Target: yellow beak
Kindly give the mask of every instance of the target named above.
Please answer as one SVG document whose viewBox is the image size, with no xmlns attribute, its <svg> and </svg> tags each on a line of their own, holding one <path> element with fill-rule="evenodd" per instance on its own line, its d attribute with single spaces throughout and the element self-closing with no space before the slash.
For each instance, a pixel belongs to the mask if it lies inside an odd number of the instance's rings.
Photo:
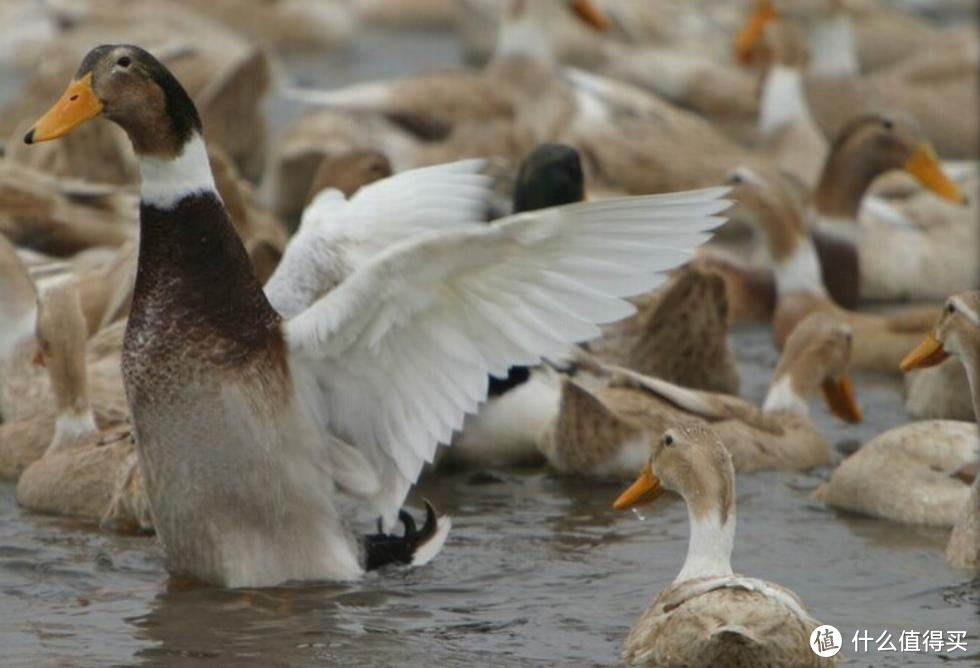
<svg viewBox="0 0 980 668">
<path fill-rule="evenodd" d="M 965 198 L 957 185 L 945 174 L 933 148 L 929 143 L 923 143 L 915 149 L 912 155 L 903 166 L 906 171 L 915 177 L 928 189 L 940 196 L 956 204 L 965 204 Z"/>
<path fill-rule="evenodd" d="M 756 5 L 755 9 L 739 33 L 735 45 L 735 55 L 738 62 L 748 65 L 752 62 L 756 47 L 760 44 L 768 24 L 778 18 L 778 14 L 768 0 L 760 0 Z"/>
<path fill-rule="evenodd" d="M 80 125 L 101 113 L 104 107 L 92 88 L 92 76 L 91 71 L 81 78 L 72 82 L 62 96 L 49 111 L 42 116 L 26 134 L 24 140 L 28 144 L 50 140 L 64 136 Z"/>
<path fill-rule="evenodd" d="M 900 365 L 901 370 L 907 372 L 913 370 L 935 366 L 947 359 L 949 355 L 944 349 L 941 341 L 937 338 L 933 332 L 929 332 L 914 350 L 911 351 L 902 361 Z"/>
<path fill-rule="evenodd" d="M 608 30 L 613 24 L 606 14 L 601 11 L 591 0 L 574 0 L 571 7 L 575 14 L 585 23 L 600 31 Z"/>
<path fill-rule="evenodd" d="M 823 382 L 822 389 L 829 408 L 834 415 L 843 420 L 850 423 L 860 423 L 863 419 L 863 412 L 856 400 L 853 385 L 848 375 L 843 375 L 838 381 L 828 379 Z"/>
<path fill-rule="evenodd" d="M 659 479 L 653 473 L 650 466 L 646 466 L 637 480 L 617 498 L 613 505 L 615 510 L 624 510 L 636 506 L 647 504 L 653 502 L 663 494 L 664 490 Z"/>
</svg>

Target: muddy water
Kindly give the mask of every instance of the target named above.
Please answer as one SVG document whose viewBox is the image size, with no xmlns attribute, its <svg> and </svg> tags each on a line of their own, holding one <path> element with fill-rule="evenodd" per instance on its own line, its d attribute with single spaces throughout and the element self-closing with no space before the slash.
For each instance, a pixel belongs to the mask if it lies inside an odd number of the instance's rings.
<svg viewBox="0 0 980 668">
<path fill-rule="evenodd" d="M 537 470 L 427 475 L 411 502 L 425 496 L 454 517 L 454 529 L 442 555 L 426 568 L 372 575 L 354 586 L 325 585 L 255 591 L 198 590 L 167 592 L 162 556 L 152 538 L 114 536 L 59 520 L 25 514 L 15 505 L 13 485 L 0 484 L 0 666 L 288 666 L 319 665 L 372 666 L 616 666 L 621 641 L 631 623 L 678 571 L 686 550 L 687 520 L 682 503 L 674 497 L 648 511 L 645 520 L 609 509 L 621 486 L 561 478 Z M 945 532 L 904 527 L 830 511 L 808 497 L 828 471 L 820 470 L 804 474 L 762 473 L 740 476 L 737 482 L 738 531 L 733 562 L 737 571 L 782 583 L 797 592 L 816 617 L 841 629 L 852 665 L 940 665 L 954 659 L 970 663 L 980 660 L 980 582 L 944 565 Z M 399 73 L 407 62 L 420 67 L 453 59 L 452 45 L 441 36 L 401 40 L 376 35 L 358 44 L 352 57 L 294 62 L 290 69 L 301 81 L 326 83 Z M 868 420 L 858 427 L 840 425 L 818 407 L 815 416 L 832 442 L 867 438 L 905 420 L 895 379 L 859 375 L 856 385 Z M 967 631 L 967 654 L 903 653 L 855 653 L 849 639 L 860 629 L 875 639 L 888 630 L 896 647 L 901 630 Z M 746 396 L 760 401 L 776 358 L 766 329 L 751 327 L 733 332 Z M 286 103 L 272 103 L 278 126 L 297 111 Z"/>
</svg>

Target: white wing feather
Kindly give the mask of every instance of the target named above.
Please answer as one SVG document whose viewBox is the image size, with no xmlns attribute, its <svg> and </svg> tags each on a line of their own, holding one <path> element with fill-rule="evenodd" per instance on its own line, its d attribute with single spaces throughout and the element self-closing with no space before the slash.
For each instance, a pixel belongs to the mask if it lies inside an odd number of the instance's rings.
<svg viewBox="0 0 980 668">
<path fill-rule="evenodd" d="M 331 189 L 321 192 L 303 212 L 300 226 L 287 248 L 276 270 L 265 285 L 265 292 L 272 305 L 286 318 L 293 317 L 341 282 L 359 266 L 375 254 L 401 240 L 460 224 L 481 222 L 486 213 L 492 194 L 492 178 L 479 173 L 486 161 L 473 159 L 407 171 L 363 187 L 348 201 L 341 192 Z"/>
<path fill-rule="evenodd" d="M 537 364 L 543 356 L 560 354 L 567 345 L 598 336 L 598 326 L 631 315 L 634 307 L 623 299 L 652 289 L 663 281 L 661 272 L 682 263 L 723 219 L 715 215 L 728 207 L 722 187 L 690 192 L 599 201 L 516 215 L 491 226 L 464 224 L 399 243 L 376 255 L 323 298 L 284 325 L 294 371 L 317 376 L 322 409 L 332 434 L 360 448 L 377 472 L 383 489 L 370 500 L 386 522 L 392 522 L 407 492 L 424 465 L 486 397 L 488 373 L 503 375 L 512 364 Z"/>
</svg>

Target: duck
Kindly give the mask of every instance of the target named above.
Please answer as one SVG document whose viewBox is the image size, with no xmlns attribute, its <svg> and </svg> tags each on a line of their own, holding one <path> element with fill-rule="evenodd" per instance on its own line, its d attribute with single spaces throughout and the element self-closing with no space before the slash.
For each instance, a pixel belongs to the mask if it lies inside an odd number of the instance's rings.
<svg viewBox="0 0 980 668">
<path fill-rule="evenodd" d="M 859 300 L 895 301 L 912 299 L 941 301 L 948 292 L 938 293 L 938 289 L 973 285 L 977 279 L 979 242 L 975 227 L 975 208 L 964 206 L 966 200 L 960 187 L 944 170 L 931 144 L 915 121 L 898 113 L 875 113 L 855 117 L 838 135 L 832 145 L 812 199 L 813 233 L 827 286 L 835 301 L 848 308 L 855 308 Z M 866 194 L 873 181 L 887 171 L 900 169 L 915 177 L 931 194 L 924 195 L 941 211 L 938 224 L 920 225 L 871 220 L 861 216 L 862 204 L 868 204 Z M 936 277 L 936 288 L 921 288 L 933 282 L 925 276 Z"/>
<path fill-rule="evenodd" d="M 119 373 L 112 374 L 112 361 L 95 363 L 92 373 L 97 394 L 91 394 L 86 370 L 87 326 L 78 293 L 71 282 L 62 282 L 44 290 L 35 307 L 36 323 L 31 347 L 34 351 L 30 362 L 35 372 L 47 376 L 43 379 L 34 377 L 32 385 L 7 375 L 0 377 L 0 388 L 21 387 L 21 391 L 35 403 L 0 424 L 0 478 L 17 480 L 28 467 L 46 452 L 57 450 L 77 437 L 101 430 L 115 429 L 126 422 L 128 412 Z"/>
<path fill-rule="evenodd" d="M 650 448 L 642 434 L 663 430 L 665 425 L 683 423 L 708 425 L 722 435 L 737 470 L 779 469 L 800 470 L 827 464 L 830 460 L 828 445 L 809 417 L 808 399 L 822 389 L 831 411 L 845 422 L 859 422 L 863 416 L 847 372 L 852 336 L 847 325 L 825 314 L 813 314 L 794 331 L 781 356 L 762 408 L 735 396 L 694 390 L 625 369 L 604 365 L 606 380 L 591 390 L 576 378 L 562 378 L 559 412 L 540 439 L 540 447 L 552 468 L 558 472 L 599 478 L 630 479 L 641 469 Z"/>
<path fill-rule="evenodd" d="M 111 123 L 91 123 L 60 143 L 27 151 L 19 140 L 25 131 L 24 120 L 39 116 L 74 73 L 74 69 L 93 44 L 125 40 L 142 43 L 178 75 L 192 95 L 205 121 L 212 127 L 212 147 L 220 147 L 234 161 L 237 169 L 250 180 L 257 180 L 264 170 L 267 149 L 265 99 L 273 80 L 268 50 L 205 15 L 206 9 L 196 4 L 192 9 L 167 0 L 152 3 L 111 0 L 87 2 L 48 3 L 46 10 L 57 35 L 22 48 L 18 55 L 27 62 L 29 75 L 20 93 L 0 110 L 0 138 L 7 141 L 7 157 L 19 165 L 28 165 L 52 175 L 115 185 L 135 185 L 139 179 L 138 166 L 129 152 L 126 135 Z M 244 14 L 251 16 L 262 10 L 255 8 Z"/>
<path fill-rule="evenodd" d="M 724 280 L 715 272 L 693 263 L 676 271 L 667 284 L 659 290 L 633 299 L 637 314 L 605 328 L 601 337 L 588 345 L 588 350 L 605 363 L 626 368 L 692 389 L 738 395 L 740 378 L 728 337 L 728 303 Z"/>
<path fill-rule="evenodd" d="M 678 425 L 664 431 L 661 438 L 646 436 L 647 458 L 636 481 L 616 499 L 613 507 L 619 511 L 654 502 L 668 490 L 678 493 L 687 505 L 690 529 L 689 547 L 683 567 L 672 583 L 663 590 L 629 630 L 621 656 L 626 665 L 666 667 L 728 665 L 775 666 L 835 666 L 836 659 L 819 657 L 810 646 L 811 633 L 820 626 L 793 592 L 778 584 L 734 573 L 731 562 L 736 526 L 735 471 L 723 438 L 710 427 L 699 425 Z"/>
<path fill-rule="evenodd" d="M 733 187 L 732 196 L 737 203 L 730 214 L 732 219 L 746 223 L 758 232 L 760 241 L 769 257 L 777 288 L 777 299 L 772 325 L 775 344 L 781 349 L 796 326 L 808 315 L 816 312 L 829 314 L 848 323 L 853 333 L 852 367 L 859 370 L 895 373 L 906 352 L 928 328 L 939 308 L 928 305 L 886 315 L 848 310 L 838 305 L 824 285 L 816 249 L 805 224 L 803 207 L 794 188 L 777 173 L 766 174 L 747 168 L 735 168 L 728 180 Z"/>
<path fill-rule="evenodd" d="M 956 567 L 977 568 L 980 551 L 979 477 L 972 475 L 972 485 L 957 475 L 980 462 L 980 436 L 975 422 L 924 420 L 901 426 L 879 435 L 841 463 L 815 492 L 815 498 L 829 505 L 897 522 L 953 528 L 946 550 L 947 561 Z M 975 415 L 980 416 L 980 292 L 965 292 L 953 295 L 948 299 L 936 324 L 908 354 L 900 365 L 904 371 L 934 367 L 954 356 L 966 368 Z"/>
<path fill-rule="evenodd" d="M 38 336 L 43 364 L 47 367 L 56 403 L 55 408 L 57 416 L 50 441 L 41 452 L 22 453 L 36 457 L 19 475 L 16 493 L 18 504 L 29 510 L 99 522 L 103 520 L 148 528 L 152 526 L 145 499 L 123 495 L 115 502 L 113 515 L 108 514 L 121 479 L 125 480 L 137 462 L 126 414 L 122 413 L 110 420 L 98 419 L 88 397 L 85 356 L 86 325 L 77 291 L 70 284 L 64 283 L 45 291 L 38 319 Z M 143 509 L 139 513 L 127 516 L 126 510 Z"/>
<path fill-rule="evenodd" d="M 948 357 L 956 357 L 965 368 L 969 383 L 974 407 L 975 421 L 980 422 L 980 291 L 958 293 L 949 298 L 935 327 L 903 361 L 902 368 L 906 371 L 918 368 L 927 368 L 940 364 Z M 946 561 L 956 567 L 976 570 L 980 565 L 980 476 L 976 475 L 977 462 L 980 458 L 980 433 L 974 430 L 975 441 L 974 446 L 973 478 L 968 499 L 962 506 L 954 524 L 946 550 Z"/>
<path fill-rule="evenodd" d="M 797 22 L 805 28 L 812 56 L 807 81 L 807 94 L 815 118 L 827 136 L 836 136 L 853 116 L 882 109 L 899 111 L 913 115 L 936 146 L 940 155 L 947 159 L 976 159 L 980 142 L 980 128 L 972 114 L 960 114 L 953 118 L 946 112 L 950 107 L 972 109 L 979 105 L 976 84 L 978 61 L 975 37 L 967 35 L 964 40 L 939 38 L 924 58 L 899 62 L 894 66 L 864 76 L 860 75 L 854 28 L 849 10 L 840 3 L 827 0 L 821 2 L 797 4 L 764 0 L 757 4 L 738 39 L 740 53 L 745 54 L 757 43 L 766 24 L 780 17 Z M 928 53 L 937 48 L 942 54 Z"/>
<path fill-rule="evenodd" d="M 816 187 L 827 156 L 828 143 L 809 110 L 804 87 L 804 68 L 807 58 L 806 50 L 802 47 L 797 26 L 777 21 L 766 28 L 764 36 L 764 50 L 768 56 L 762 81 L 757 122 L 758 139 L 754 148 L 767 158 L 772 165 L 795 178 L 809 191 Z"/>
<path fill-rule="evenodd" d="M 689 386 L 737 393 L 739 377 L 727 339 L 726 303 L 719 277 L 684 265 L 658 290 L 630 299 L 637 313 L 602 329 L 602 335 L 587 344 L 588 354 L 572 349 L 538 367 L 512 366 L 504 378 L 490 378 L 487 401 L 475 415 L 467 416 L 462 429 L 453 438 L 451 447 L 442 449 L 437 463 L 440 468 L 498 468 L 540 466 L 544 461 L 538 445 L 542 434 L 558 414 L 561 376 L 571 374 L 583 379 L 589 372 L 578 375 L 577 368 L 585 355 L 658 376 Z M 535 148 L 522 162 L 514 186 L 511 211 L 516 214 L 582 201 L 587 192 L 579 153 L 571 146 L 547 142 Z"/>
<path fill-rule="evenodd" d="M 83 60 L 64 94 L 23 137 L 27 144 L 57 139 L 96 117 L 104 116 L 127 132 L 141 168 L 140 241 L 135 288 L 123 346 L 122 367 L 142 476 L 169 572 L 223 587 L 272 586 L 288 581 L 351 580 L 389 564 L 420 566 L 432 560 L 445 544 L 452 521 L 430 509 L 420 530 L 403 510 L 405 534 L 356 535 L 338 504 L 343 496 L 381 516 L 383 533 L 393 531 L 406 495 L 437 448 L 486 397 L 488 374 L 502 375 L 513 364 L 527 364 L 598 334 L 598 327 L 632 313 L 625 298 L 657 287 L 661 271 L 680 265 L 720 222 L 725 188 L 579 204 L 522 214 L 492 226 L 445 221 L 442 230 L 413 235 L 361 260 L 338 285 L 289 318 L 272 307 L 216 192 L 200 117 L 190 97 L 171 72 L 146 50 L 132 44 L 96 46 Z M 360 190 L 350 204 L 400 178 L 367 217 L 384 219 L 394 229 L 416 182 L 408 171 Z M 468 197 L 483 207 L 486 189 L 477 187 Z M 297 283 L 312 276 L 296 271 Z"/>
</svg>

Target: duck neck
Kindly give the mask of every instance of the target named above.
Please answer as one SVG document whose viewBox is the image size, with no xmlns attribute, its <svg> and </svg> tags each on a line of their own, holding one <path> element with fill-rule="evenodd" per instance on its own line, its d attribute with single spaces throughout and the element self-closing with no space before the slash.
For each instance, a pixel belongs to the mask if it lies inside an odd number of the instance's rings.
<svg viewBox="0 0 980 668">
<path fill-rule="evenodd" d="M 688 506 L 690 529 L 688 552 L 683 566 L 674 583 L 696 578 L 732 575 L 731 560 L 736 524 L 734 502 L 734 497 L 730 489 L 731 506 L 726 515 L 721 508 L 714 508 L 698 517 L 690 502 Z"/>
<path fill-rule="evenodd" d="M 527 58 L 539 63 L 553 64 L 555 59 L 552 42 L 551 25 L 554 18 L 551 14 L 550 2 L 546 0 L 511 0 L 504 11 L 499 28 L 493 57 L 494 61 L 510 58 Z"/>
<path fill-rule="evenodd" d="M 820 264 L 814 244 L 810 238 L 800 235 L 788 252 L 774 258 L 774 275 L 776 283 L 777 292 L 780 296 L 793 293 L 803 293 L 822 296 L 826 296 L 826 290 L 823 283 Z"/>
<path fill-rule="evenodd" d="M 801 71 L 794 66 L 777 63 L 768 69 L 764 82 L 760 106 L 759 129 L 763 136 L 770 136 L 795 121 L 810 121 L 810 115 L 805 96 Z"/>
<path fill-rule="evenodd" d="M 872 160 L 864 159 L 860 152 L 846 143 L 835 148 L 826 161 L 813 197 L 813 205 L 821 219 L 831 219 L 856 223 L 862 201 L 871 184 L 886 168 Z"/>
<path fill-rule="evenodd" d="M 780 412 L 803 416 L 807 416 L 809 412 L 808 405 L 797 388 L 792 373 L 776 374 L 770 386 L 763 404 L 763 413 L 775 413 Z"/>
<path fill-rule="evenodd" d="M 172 209 L 182 200 L 190 196 L 207 193 L 213 194 L 218 197 L 204 139 L 195 130 L 184 144 L 179 154 L 173 157 L 162 157 L 155 155 L 139 155 L 139 166 L 141 177 L 141 204 L 161 209 Z"/>
<path fill-rule="evenodd" d="M 810 26 L 808 33 L 811 50 L 810 73 L 823 77 L 848 77 L 857 76 L 860 72 L 854 28 L 850 16 L 844 12 L 837 12 L 831 15 L 815 20 Z"/>
</svg>

